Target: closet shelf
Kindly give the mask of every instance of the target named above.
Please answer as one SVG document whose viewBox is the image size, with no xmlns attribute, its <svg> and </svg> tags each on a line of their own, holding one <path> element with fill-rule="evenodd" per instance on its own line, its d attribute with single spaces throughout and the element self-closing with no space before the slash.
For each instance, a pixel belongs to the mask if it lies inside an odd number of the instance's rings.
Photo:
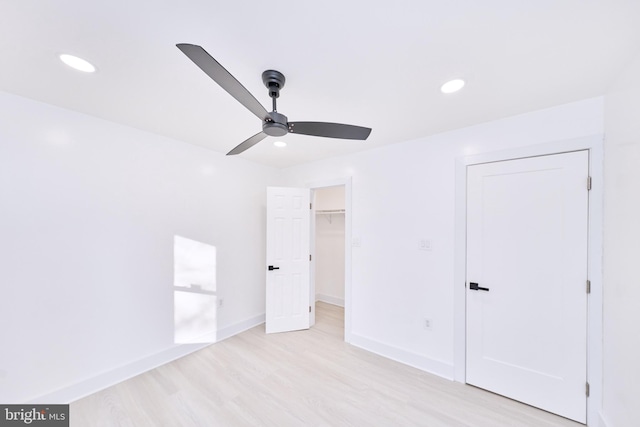
<svg viewBox="0 0 640 427">
<path fill-rule="evenodd" d="M 345 210 L 343 209 L 336 209 L 334 210 L 316 210 L 316 214 L 319 215 L 327 215 L 336 214 L 345 213 Z"/>
<path fill-rule="evenodd" d="M 337 214 L 344 214 L 346 210 L 342 209 L 335 209 L 331 210 L 316 210 L 316 215 L 322 215 L 326 216 L 327 220 L 328 220 L 329 224 L 332 224 L 332 215 Z"/>
</svg>

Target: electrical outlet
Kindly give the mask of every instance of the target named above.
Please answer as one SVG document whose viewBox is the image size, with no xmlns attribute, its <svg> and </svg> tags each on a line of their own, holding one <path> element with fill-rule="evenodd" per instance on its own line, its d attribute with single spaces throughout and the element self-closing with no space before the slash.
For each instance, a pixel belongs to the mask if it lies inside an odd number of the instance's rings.
<svg viewBox="0 0 640 427">
<path fill-rule="evenodd" d="M 423 321 L 423 325 L 424 329 L 431 331 L 433 326 L 433 321 L 429 318 L 425 318 Z"/>
</svg>

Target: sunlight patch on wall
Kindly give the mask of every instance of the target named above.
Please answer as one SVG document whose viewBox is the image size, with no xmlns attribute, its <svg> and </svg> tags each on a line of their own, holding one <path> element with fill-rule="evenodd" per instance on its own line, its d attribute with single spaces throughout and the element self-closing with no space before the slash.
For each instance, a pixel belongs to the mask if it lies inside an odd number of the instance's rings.
<svg viewBox="0 0 640 427">
<path fill-rule="evenodd" d="M 174 235 L 174 343 L 208 343 L 216 341 L 217 323 L 216 266 L 216 247 L 211 245 Z"/>
</svg>

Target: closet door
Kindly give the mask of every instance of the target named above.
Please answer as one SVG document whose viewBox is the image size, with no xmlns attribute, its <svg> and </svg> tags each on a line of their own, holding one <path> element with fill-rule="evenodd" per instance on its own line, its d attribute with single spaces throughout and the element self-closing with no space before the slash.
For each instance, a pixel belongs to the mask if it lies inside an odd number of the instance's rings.
<svg viewBox="0 0 640 427">
<path fill-rule="evenodd" d="M 310 307 L 309 303 L 310 281 L 310 190 L 302 188 L 268 187 L 267 192 L 267 221 L 266 322 L 266 332 L 270 333 L 308 329 L 310 325 Z"/>
</svg>

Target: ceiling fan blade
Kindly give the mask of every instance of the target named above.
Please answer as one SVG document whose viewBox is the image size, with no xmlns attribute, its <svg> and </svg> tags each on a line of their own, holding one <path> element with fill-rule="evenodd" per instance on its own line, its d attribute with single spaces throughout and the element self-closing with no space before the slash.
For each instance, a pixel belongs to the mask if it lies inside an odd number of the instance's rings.
<svg viewBox="0 0 640 427">
<path fill-rule="evenodd" d="M 226 91 L 259 118 L 263 120 L 267 117 L 268 112 L 244 86 L 240 83 L 221 65 L 200 46 L 189 44 L 177 44 L 176 46 L 191 60 Z"/>
<path fill-rule="evenodd" d="M 227 155 L 236 155 L 241 153 L 255 145 L 264 139 L 268 135 L 263 132 L 260 132 L 249 138 L 240 144 L 230 151 Z"/>
<path fill-rule="evenodd" d="M 358 126 L 335 123 L 319 122 L 288 122 L 290 133 L 343 139 L 366 140 L 372 129 Z"/>
</svg>

